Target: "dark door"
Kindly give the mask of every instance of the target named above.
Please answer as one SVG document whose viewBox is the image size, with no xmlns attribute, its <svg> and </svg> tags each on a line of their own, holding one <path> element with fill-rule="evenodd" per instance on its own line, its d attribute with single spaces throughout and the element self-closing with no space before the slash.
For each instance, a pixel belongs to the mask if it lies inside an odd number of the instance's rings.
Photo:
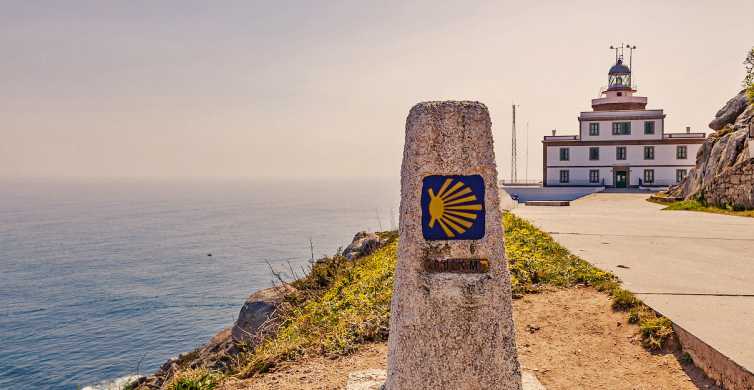
<svg viewBox="0 0 754 390">
<path fill-rule="evenodd" d="M 626 178 L 627 176 L 626 171 L 616 171 L 615 174 L 615 187 L 620 188 L 626 188 Z"/>
</svg>

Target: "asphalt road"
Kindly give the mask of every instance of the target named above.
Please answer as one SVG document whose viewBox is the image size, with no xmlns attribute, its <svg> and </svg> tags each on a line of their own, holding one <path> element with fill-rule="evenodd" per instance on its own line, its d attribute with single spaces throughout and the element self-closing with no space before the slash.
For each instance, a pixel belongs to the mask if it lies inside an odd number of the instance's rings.
<svg viewBox="0 0 754 390">
<path fill-rule="evenodd" d="M 532 207 L 520 206 L 512 211 L 549 233 L 572 252 L 601 269 L 611 271 L 621 278 L 625 288 L 636 294 L 648 305 L 751 372 L 754 372 L 754 218 L 750 218 L 682 211 L 662 211 L 663 206 L 645 201 L 647 194 L 633 194 L 602 193 L 590 195 L 572 202 L 569 207 Z"/>
</svg>

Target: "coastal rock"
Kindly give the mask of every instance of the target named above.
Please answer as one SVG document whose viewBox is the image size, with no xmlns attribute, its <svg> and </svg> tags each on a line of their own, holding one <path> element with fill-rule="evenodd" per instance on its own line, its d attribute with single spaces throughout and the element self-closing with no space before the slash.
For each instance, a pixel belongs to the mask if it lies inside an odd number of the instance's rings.
<svg viewBox="0 0 754 390">
<path fill-rule="evenodd" d="M 170 379 L 177 372 L 188 369 L 205 368 L 222 372 L 226 371 L 231 361 L 233 356 L 239 352 L 230 336 L 230 328 L 227 328 L 218 333 L 206 344 L 191 352 L 181 354 L 166 361 L 156 372 L 149 376 L 145 377 L 141 377 L 130 383 L 132 389 L 145 390 L 161 389 Z"/>
<path fill-rule="evenodd" d="M 752 123 L 752 119 L 754 119 L 754 104 L 750 104 L 737 118 L 732 127 L 737 130 L 739 129 L 748 128 Z"/>
<path fill-rule="evenodd" d="M 695 167 L 691 169 L 686 179 L 677 185 L 668 189 L 666 195 L 687 199 L 698 199 L 719 207 L 731 207 L 737 209 L 754 209 L 754 164 L 751 151 L 753 144 L 751 130 L 754 126 L 754 105 L 749 103 L 745 94 L 740 93 L 730 101 L 717 113 L 717 117 L 709 126 L 719 131 L 713 133 L 707 138 L 697 154 Z M 730 117 L 735 113 L 736 117 Z"/>
<path fill-rule="evenodd" d="M 741 90 L 736 96 L 732 98 L 715 114 L 715 118 L 710 122 L 709 127 L 714 130 L 720 130 L 725 126 L 734 122 L 739 115 L 746 109 L 749 104 L 748 98 L 745 90 Z"/>
<path fill-rule="evenodd" d="M 368 255 L 372 253 L 384 244 L 385 241 L 380 239 L 378 235 L 374 233 L 369 233 L 365 231 L 357 233 L 354 237 L 351 244 L 347 246 L 343 253 L 343 256 L 350 260 L 356 259 L 356 258 Z"/>
<path fill-rule="evenodd" d="M 258 291 L 250 295 L 241 310 L 237 320 L 232 328 L 227 328 L 217 334 L 206 344 L 191 352 L 182 354 L 167 361 L 153 374 L 147 377 L 143 377 L 134 382 L 134 389 L 160 389 L 176 372 L 187 369 L 206 368 L 216 371 L 225 372 L 239 351 L 237 344 L 255 345 L 265 336 L 274 331 L 276 309 L 284 300 L 286 295 L 297 290 L 289 285 L 283 285 Z"/>
<path fill-rule="evenodd" d="M 250 295 L 241 309 L 238 317 L 231 331 L 231 335 L 233 340 L 238 343 L 248 343 L 253 344 L 257 343 L 264 334 L 265 327 L 271 326 L 274 321 L 276 309 L 284 300 L 286 295 L 295 291 L 295 289 L 289 285 L 286 284 L 274 287 L 258 291 Z"/>
</svg>

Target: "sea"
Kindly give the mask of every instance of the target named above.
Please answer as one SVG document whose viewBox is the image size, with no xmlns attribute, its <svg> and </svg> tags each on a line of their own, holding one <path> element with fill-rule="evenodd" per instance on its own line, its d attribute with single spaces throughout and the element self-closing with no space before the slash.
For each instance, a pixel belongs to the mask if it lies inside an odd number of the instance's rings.
<svg viewBox="0 0 754 390">
<path fill-rule="evenodd" d="M 0 389 L 115 390 L 130 376 L 151 373 L 171 357 L 196 348 L 233 323 L 246 297 L 256 290 L 271 286 L 274 278 L 271 268 L 289 278 L 301 275 L 313 258 L 332 254 L 349 243 L 356 231 L 396 229 L 399 200 L 399 178 L 391 179 L 318 179 L 290 180 L 198 179 L 0 179 Z"/>
</svg>

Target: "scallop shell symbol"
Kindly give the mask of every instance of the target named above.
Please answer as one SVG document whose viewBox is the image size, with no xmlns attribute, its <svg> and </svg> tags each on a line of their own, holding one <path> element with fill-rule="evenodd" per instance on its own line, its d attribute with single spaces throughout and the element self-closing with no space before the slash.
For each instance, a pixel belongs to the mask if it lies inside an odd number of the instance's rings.
<svg viewBox="0 0 754 390">
<path fill-rule="evenodd" d="M 436 223 L 439 225 L 447 237 L 452 238 L 457 234 L 462 234 L 472 227 L 477 219 L 478 215 L 482 209 L 482 205 L 477 197 L 472 192 L 471 188 L 458 179 L 453 183 L 454 179 L 448 178 L 444 182 L 436 195 L 431 187 L 427 190 L 430 200 L 429 206 L 430 220 L 428 226 L 433 229 Z"/>
</svg>

